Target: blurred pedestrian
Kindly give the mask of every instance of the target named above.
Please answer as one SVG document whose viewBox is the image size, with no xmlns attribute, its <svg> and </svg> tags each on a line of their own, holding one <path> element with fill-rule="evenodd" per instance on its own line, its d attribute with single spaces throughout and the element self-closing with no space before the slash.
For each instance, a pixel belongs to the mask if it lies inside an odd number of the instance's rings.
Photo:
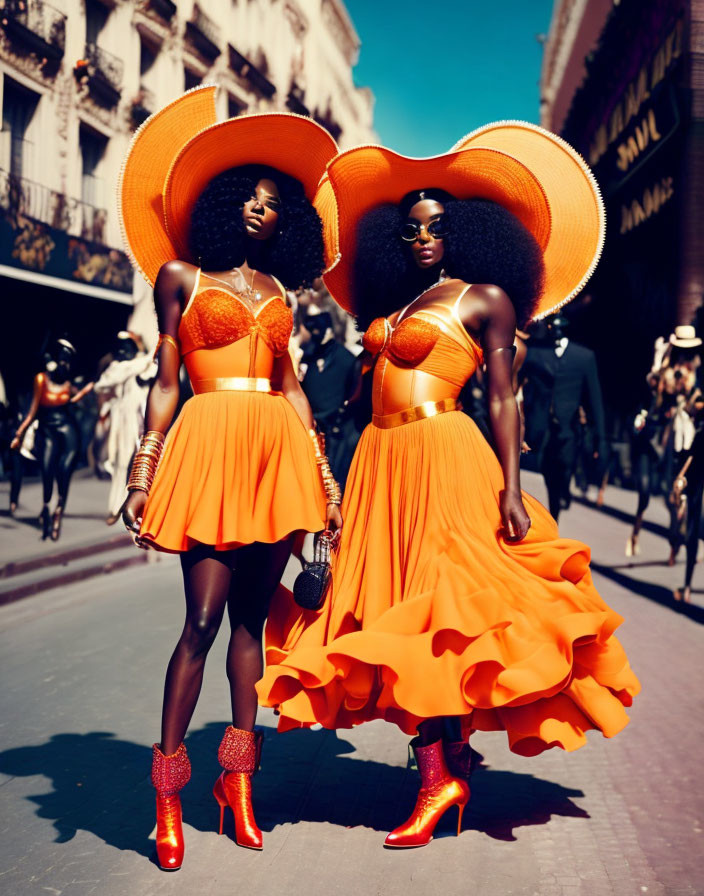
<svg viewBox="0 0 704 896">
<path fill-rule="evenodd" d="M 670 338 L 671 350 L 671 379 L 675 401 L 671 414 L 671 433 L 674 477 L 669 501 L 671 516 L 669 539 L 671 548 L 668 564 L 672 566 L 682 545 L 686 545 L 687 558 L 684 591 L 685 599 L 689 599 L 691 580 L 697 552 L 702 501 L 700 463 L 696 453 L 701 450 L 702 442 L 696 438 L 704 419 L 704 395 L 698 381 L 701 360 L 699 354 L 702 344 L 693 326 L 678 326 Z"/>
<path fill-rule="evenodd" d="M 39 518 L 42 530 L 42 539 L 58 540 L 70 484 L 80 445 L 80 435 L 71 407 L 82 399 L 94 387 L 92 381 L 79 389 L 75 387 L 73 373 L 76 357 L 76 349 L 67 339 L 58 339 L 53 346 L 45 370 L 35 376 L 32 402 L 27 414 L 17 430 L 11 444 L 13 450 L 20 450 L 26 432 L 36 418 L 38 422 L 35 444 L 35 452 L 40 464 L 43 488 L 43 506 Z M 49 510 L 55 482 L 59 496 L 53 514 Z"/>
<path fill-rule="evenodd" d="M 526 441 L 534 453 L 534 464 L 543 475 L 547 487 L 550 513 L 557 520 L 561 509 L 566 509 L 570 503 L 570 482 L 575 468 L 580 406 L 585 410 L 589 421 L 595 432 L 595 443 L 591 459 L 605 458 L 607 449 L 602 398 L 594 352 L 572 341 L 567 334 L 568 322 L 560 313 L 548 320 L 546 339 L 542 341 L 531 338 L 523 371 L 526 426 Z"/>
<path fill-rule="evenodd" d="M 337 341 L 333 328 L 333 321 L 329 312 L 321 311 L 316 305 L 307 305 L 302 322 L 301 344 L 302 356 L 299 365 L 299 379 L 310 404 L 318 431 L 324 435 L 331 469 L 343 492 L 352 457 L 360 436 L 351 412 L 349 401 L 356 392 L 361 373 L 360 365 L 356 357 Z"/>
<path fill-rule="evenodd" d="M 668 386 L 671 345 L 668 340 L 659 336 L 655 343 L 653 364 L 646 378 L 650 396 L 649 402 L 639 410 L 634 419 L 631 440 L 631 465 L 638 495 L 638 502 L 632 531 L 627 540 L 625 552 L 628 557 L 640 554 L 639 535 L 645 513 L 652 495 L 661 492 L 666 477 L 665 470 L 667 463 L 668 424 L 674 400 L 672 384 Z"/>
<path fill-rule="evenodd" d="M 107 417 L 107 453 L 105 466 L 112 478 L 112 485 L 109 494 L 107 524 L 112 526 L 119 518 L 119 511 L 127 495 L 126 485 L 129 468 L 143 433 L 145 406 L 150 374 L 157 371 L 151 356 L 139 348 L 138 337 L 127 331 L 121 331 L 117 334 L 112 361 L 95 384 L 95 392 L 105 397 L 106 401 L 101 406 L 101 420 L 104 426 Z"/>
</svg>

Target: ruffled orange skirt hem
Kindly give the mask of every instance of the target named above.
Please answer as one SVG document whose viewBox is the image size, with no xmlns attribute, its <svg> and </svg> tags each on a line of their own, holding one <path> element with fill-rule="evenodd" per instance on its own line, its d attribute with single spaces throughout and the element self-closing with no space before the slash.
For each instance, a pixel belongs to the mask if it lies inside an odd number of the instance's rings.
<svg viewBox="0 0 704 896">
<path fill-rule="evenodd" d="M 282 396 L 241 392 L 212 392 L 195 396 L 186 403 L 169 434 L 143 516 L 140 536 L 161 551 L 184 552 L 200 542 L 224 550 L 256 542 L 273 543 L 298 530 L 319 531 L 325 524 L 325 498 L 309 436 L 291 404 Z"/>
<path fill-rule="evenodd" d="M 498 461 L 472 421 L 459 411 L 389 430 L 368 427 L 361 438 L 348 480 L 342 544 L 333 566 L 333 584 L 324 606 L 319 612 L 300 611 L 287 590 L 280 588 L 271 607 L 266 630 L 267 669 L 257 688 L 261 704 L 278 707 L 280 731 L 319 723 L 328 728 L 344 728 L 382 717 L 412 735 L 421 721 L 436 716 L 462 716 L 479 730 L 506 730 L 512 751 L 532 756 L 554 745 L 571 751 L 583 745 L 587 729 L 597 729 L 610 738 L 627 724 L 626 708 L 641 688 L 613 631 L 623 620 L 602 601 L 592 584 L 587 546 L 559 536 L 555 521 L 533 497 L 523 495 L 533 526 L 520 544 L 507 543 L 500 534 L 499 494 L 504 482 Z"/>
</svg>

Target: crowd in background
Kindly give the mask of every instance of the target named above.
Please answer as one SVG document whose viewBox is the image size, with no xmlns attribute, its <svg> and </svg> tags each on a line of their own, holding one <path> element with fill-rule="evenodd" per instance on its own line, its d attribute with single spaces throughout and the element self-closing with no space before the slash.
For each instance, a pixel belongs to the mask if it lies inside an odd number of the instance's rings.
<svg viewBox="0 0 704 896">
<path fill-rule="evenodd" d="M 671 335 L 657 339 L 651 369 L 646 378 L 646 399 L 633 417 L 612 427 L 609 439 L 595 354 L 570 338 L 568 321 L 560 312 L 517 335 L 513 379 L 522 419 L 523 466 L 544 475 L 550 512 L 555 519 L 570 505 L 573 480 L 584 498 L 595 489 L 595 505 L 602 505 L 607 482 L 637 490 L 633 528 L 624 547 L 628 558 L 640 553 L 639 534 L 651 497 L 661 496 L 670 511 L 670 566 L 683 546 L 687 552 L 684 586 L 674 592 L 676 599 L 689 600 L 701 529 L 704 452 L 704 397 L 701 379 L 702 340 L 694 326 L 678 326 Z M 44 486 L 40 523 L 43 538 L 58 538 L 71 475 L 78 465 L 88 465 L 99 478 L 112 478 L 105 520 L 110 525 L 118 520 L 130 463 L 142 434 L 146 395 L 157 368 L 138 335 L 122 330 L 100 363 L 92 381 L 76 376 L 76 350 L 67 338 L 48 340 L 36 380 L 19 396 L 6 395 L 0 381 L 0 454 L 3 476 L 10 481 L 10 513 L 16 512 L 23 476 L 40 474 Z M 323 433 L 333 473 L 343 488 L 358 439 L 371 417 L 371 396 L 361 376 L 360 337 L 352 319 L 337 306 L 320 280 L 313 289 L 288 294 L 297 320 L 290 348 L 302 386 L 309 400 L 319 431 Z M 488 441 L 492 442 L 483 372 L 480 368 L 461 393 L 462 408 L 474 419 Z M 190 396 L 190 384 L 183 377 L 182 402 Z M 55 489 L 58 498 L 53 514 L 49 507 Z"/>
</svg>

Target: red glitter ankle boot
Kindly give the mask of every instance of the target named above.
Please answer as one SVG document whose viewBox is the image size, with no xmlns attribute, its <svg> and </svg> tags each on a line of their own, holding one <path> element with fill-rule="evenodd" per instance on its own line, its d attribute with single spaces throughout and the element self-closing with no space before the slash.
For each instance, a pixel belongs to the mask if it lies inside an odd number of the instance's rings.
<svg viewBox="0 0 704 896">
<path fill-rule="evenodd" d="M 263 843 L 262 834 L 255 820 L 251 800 L 251 778 L 258 767 L 261 754 L 262 733 L 238 729 L 230 725 L 226 730 L 218 752 L 219 762 L 225 770 L 217 780 L 213 789 L 213 794 L 220 807 L 220 817 L 219 834 L 223 833 L 224 807 L 229 806 L 233 811 L 235 830 L 235 840 L 239 846 L 254 849 L 262 849 Z"/>
<path fill-rule="evenodd" d="M 384 845 L 388 847 L 405 848 L 424 846 L 431 841 L 435 827 L 444 813 L 452 806 L 458 806 L 458 836 L 461 829 L 462 814 L 469 799 L 469 788 L 465 780 L 451 776 L 445 760 L 442 740 L 424 747 L 419 745 L 418 739 L 413 739 L 412 744 L 421 778 L 421 786 L 413 813 L 408 820 L 388 835 Z"/>
<path fill-rule="evenodd" d="M 156 846 L 158 861 L 162 870 L 178 870 L 182 865 L 184 853 L 184 843 L 182 825 L 182 816 L 179 792 L 190 779 L 191 767 L 183 742 L 173 755 L 164 755 L 157 744 L 153 744 L 152 782 L 156 790 L 156 813 L 157 817 Z"/>
</svg>

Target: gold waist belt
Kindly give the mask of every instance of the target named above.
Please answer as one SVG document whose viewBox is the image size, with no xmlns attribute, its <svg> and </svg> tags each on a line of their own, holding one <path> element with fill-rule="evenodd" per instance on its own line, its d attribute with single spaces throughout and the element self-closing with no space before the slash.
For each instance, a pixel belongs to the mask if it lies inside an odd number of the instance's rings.
<svg viewBox="0 0 704 896">
<path fill-rule="evenodd" d="M 249 392 L 272 393 L 271 383 L 269 379 L 265 378 L 233 377 L 219 377 L 209 379 L 199 380 L 191 383 L 195 394 L 218 391 L 240 391 Z"/>
<path fill-rule="evenodd" d="M 372 423 L 379 428 L 386 429 L 428 418 L 450 411 L 463 409 L 461 403 L 455 399 L 445 399 L 437 402 L 429 401 L 415 407 L 411 407 L 398 412 L 386 415 L 372 414 Z"/>
</svg>

